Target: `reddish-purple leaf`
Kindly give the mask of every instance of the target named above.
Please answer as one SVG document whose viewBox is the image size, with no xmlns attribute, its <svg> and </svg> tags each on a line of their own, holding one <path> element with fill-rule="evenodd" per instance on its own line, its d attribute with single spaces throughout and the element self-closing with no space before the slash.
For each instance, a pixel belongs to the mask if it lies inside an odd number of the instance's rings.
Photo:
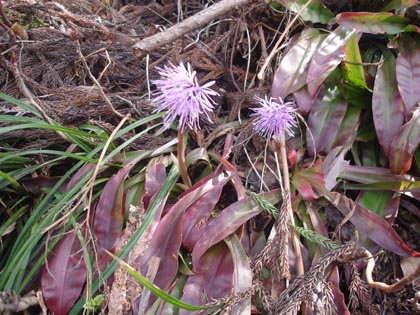
<svg viewBox="0 0 420 315">
<path fill-rule="evenodd" d="M 74 229 L 64 235 L 55 248 L 49 253 L 46 266 L 44 266 L 41 281 L 43 297 L 50 311 L 57 315 L 66 315 L 70 309 L 79 297 L 85 283 L 87 270 L 80 242 Z"/>
<path fill-rule="evenodd" d="M 251 198 L 247 198 L 240 200 L 224 209 L 218 216 L 208 223 L 201 236 L 197 241 L 192 253 L 193 267 L 195 272 L 199 265 L 200 266 L 199 262 L 203 254 L 212 246 L 219 242 L 233 233 L 248 220 L 261 212 L 261 208 L 253 202 Z M 276 204 L 281 200 L 281 195 L 278 189 L 262 195 L 269 203 Z"/>
<path fill-rule="evenodd" d="M 308 84 L 308 92 L 314 98 L 317 94 L 320 87 L 325 80 L 331 73 L 341 62 L 345 56 L 344 49 L 347 42 L 355 32 L 342 27 L 338 27 L 325 38 L 313 54 L 310 64 L 306 81 Z"/>
<path fill-rule="evenodd" d="M 337 309 L 337 314 L 344 315 L 350 315 L 350 313 L 346 305 L 345 297 L 341 290 L 340 289 L 340 280 L 339 271 L 337 266 L 334 266 L 328 279 L 328 281 L 332 288 L 332 292 L 334 297 L 334 304 L 336 305 Z"/>
<path fill-rule="evenodd" d="M 238 294 L 247 292 L 252 286 L 252 273 L 250 265 L 247 256 L 243 247 L 239 239 L 236 234 L 233 234 L 231 238 L 225 240 L 226 243 L 230 250 L 231 256 L 232 254 L 234 264 L 233 287 L 233 293 Z M 235 315 L 249 315 L 251 312 L 251 297 L 243 299 L 238 303 L 233 306 L 230 314 Z"/>
<path fill-rule="evenodd" d="M 304 30 L 291 48 L 283 58 L 275 74 L 272 87 L 272 96 L 275 98 L 279 97 L 284 98 L 303 87 L 306 84 L 307 70 L 313 54 L 317 46 L 326 35 L 322 34 L 317 30 L 313 28 L 309 28 Z"/>
<path fill-rule="evenodd" d="M 145 194 L 143 200 L 145 209 L 147 209 L 152 199 L 160 190 L 164 183 L 166 179 L 166 167 L 160 159 L 154 159 L 148 166 L 146 170 L 145 187 Z"/>
<path fill-rule="evenodd" d="M 414 38 L 407 34 L 403 34 L 399 45 L 400 51 L 396 61 L 396 72 L 399 90 L 405 106 L 405 113 L 407 117 L 413 110 L 420 98 L 420 45 Z"/>
<path fill-rule="evenodd" d="M 350 221 L 355 225 L 356 229 L 363 233 L 381 247 L 398 255 L 403 256 L 420 257 L 420 253 L 417 252 L 409 248 L 387 221 L 359 204 L 353 201 L 349 198 L 341 194 L 333 192 L 323 189 L 323 191 L 318 191 L 330 202 L 345 216 L 351 212 Z"/>
<path fill-rule="evenodd" d="M 338 89 L 336 86 L 321 91 L 318 96 L 309 114 L 308 121 L 308 127 L 311 132 L 306 132 L 307 149 L 309 154 L 313 156 L 317 154 L 328 153 L 332 148 L 336 140 L 337 135 L 347 110 L 347 101 L 342 98 Z"/>
<path fill-rule="evenodd" d="M 337 179 L 344 170 L 346 170 L 350 162 L 344 159 L 345 156 L 351 147 L 349 146 L 335 146 L 329 153 L 326 157 L 322 165 L 321 170 L 324 175 L 325 179 L 325 186 L 328 190 L 332 190 L 337 184 Z"/>
<path fill-rule="evenodd" d="M 184 288 L 184 294 L 182 300 L 190 304 L 197 305 L 202 305 L 214 299 L 216 299 L 230 296 L 234 271 L 234 263 L 230 252 L 226 245 L 222 242 L 220 242 L 207 251 L 202 257 L 198 269 L 201 270 L 188 278 Z M 186 315 L 192 312 L 183 310 L 179 313 L 182 315 Z"/>
<path fill-rule="evenodd" d="M 77 183 L 91 171 L 97 166 L 94 164 L 89 163 L 84 165 L 72 176 L 66 187 L 66 191 L 67 191 L 74 187 L 75 184 Z"/>
<path fill-rule="evenodd" d="M 50 189 L 54 187 L 61 178 L 62 177 L 58 177 L 36 176 L 38 177 L 27 178 L 20 180 L 19 183 L 23 185 L 26 190 L 33 193 L 37 193 L 46 189 Z M 67 181 L 66 181 L 58 187 L 57 191 L 60 193 L 64 193 L 66 190 Z"/>
<path fill-rule="evenodd" d="M 354 29 L 360 32 L 366 33 L 379 34 L 385 33 L 392 34 L 396 34 L 404 31 L 404 28 L 409 24 L 409 20 L 401 16 L 383 12 L 378 13 L 368 12 L 345 12 L 337 15 L 336 20 L 337 23 L 349 29 Z"/>
<path fill-rule="evenodd" d="M 131 164 L 125 166 L 116 174 L 111 177 L 106 184 L 101 194 L 96 208 L 93 227 L 97 242 L 99 256 L 102 256 L 104 249 L 111 249 L 121 232 L 123 224 L 123 187 L 122 183 L 132 166 Z"/>
<path fill-rule="evenodd" d="M 420 142 L 420 109 L 416 109 L 410 121 L 403 125 L 392 141 L 390 147 L 391 148 L 389 157 L 390 159 L 390 165 L 391 171 L 397 174 L 401 175 L 407 173 L 411 167 L 413 156 Z"/>
<path fill-rule="evenodd" d="M 378 68 L 375 80 L 373 96 L 372 97 L 372 108 L 375 127 L 379 143 L 388 157 L 390 153 L 390 145 L 392 140 L 400 128 L 403 124 L 404 116 L 404 106 L 398 90 L 396 78 L 396 62 L 391 53 L 387 53 L 384 61 Z"/>
<path fill-rule="evenodd" d="M 190 207 L 186 210 L 182 218 L 182 243 L 184 247 L 190 251 L 192 250 L 207 224 L 213 210 L 215 206 L 218 202 L 223 189 L 223 185 L 217 185 L 211 190 L 205 194 Z"/>
<path fill-rule="evenodd" d="M 361 108 L 354 106 L 348 106 L 345 115 L 337 132 L 334 143 L 332 146 L 332 148 L 339 146 L 351 146 L 356 138 L 358 129 L 359 128 Z"/>
<path fill-rule="evenodd" d="M 297 105 L 301 114 L 305 115 L 309 113 L 312 107 L 315 102 L 315 98 L 314 100 L 309 94 L 308 89 L 306 85 L 305 86 L 294 92 L 293 95 L 295 97 Z"/>
<path fill-rule="evenodd" d="M 299 171 L 295 172 L 292 179 L 292 183 L 301 195 L 303 199 L 304 200 L 309 201 L 313 201 L 315 197 L 314 192 L 310 183 L 300 176 Z"/>
<path fill-rule="evenodd" d="M 324 187 L 325 183 L 324 174 L 322 174 L 320 170 L 321 166 L 321 161 L 319 160 L 313 167 L 309 168 L 305 168 L 299 169 L 295 171 L 291 180 L 293 184 L 298 190 L 304 200 L 312 201 L 315 197 L 313 189 L 317 187 L 317 186 Z"/>
<path fill-rule="evenodd" d="M 213 178 L 204 182 L 201 181 L 190 188 L 187 193 L 182 196 L 172 207 L 159 223 L 148 247 L 139 262 L 142 269 L 142 274 L 146 274 L 149 262 L 153 256 L 160 258 L 160 264 L 154 282 L 157 286 L 164 290 L 168 289 L 176 274 L 178 269 L 178 255 L 182 239 L 182 217 L 185 211 L 190 207 L 194 207 L 197 202 L 200 202 L 200 199 L 205 198 L 206 194 L 211 191 L 225 185 L 231 179 L 228 177 L 224 177 L 223 173 L 215 173 Z M 154 301 L 155 297 L 151 296 L 150 303 Z"/>
<path fill-rule="evenodd" d="M 388 223 L 392 224 L 398 212 L 400 203 L 400 199 L 399 195 L 395 196 L 394 192 L 390 191 L 378 190 L 380 191 L 361 191 L 357 197 L 356 202 L 378 215 L 386 219 Z"/>
</svg>

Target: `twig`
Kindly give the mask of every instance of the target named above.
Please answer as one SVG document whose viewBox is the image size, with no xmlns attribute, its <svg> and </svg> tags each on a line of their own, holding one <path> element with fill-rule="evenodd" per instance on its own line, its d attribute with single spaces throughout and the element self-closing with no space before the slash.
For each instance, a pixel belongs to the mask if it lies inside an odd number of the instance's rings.
<svg viewBox="0 0 420 315">
<path fill-rule="evenodd" d="M 163 32 L 159 33 L 140 41 L 133 45 L 133 50 L 136 57 L 141 57 L 156 49 L 172 42 L 183 35 L 188 33 L 205 25 L 211 21 L 223 15 L 234 8 L 244 5 L 250 2 L 252 0 L 222 0 L 190 17 L 179 23 L 169 28 Z"/>
<path fill-rule="evenodd" d="M 386 293 L 392 293 L 400 290 L 409 284 L 416 279 L 420 277 L 420 264 L 418 265 L 416 270 L 411 274 L 401 279 L 395 283 L 391 285 L 381 282 L 377 282 L 373 280 L 372 272 L 373 272 L 375 265 L 375 259 L 368 250 L 364 249 L 364 255 L 367 259 L 367 265 L 365 271 L 366 280 L 369 286 L 373 288 L 379 289 Z"/>
<path fill-rule="evenodd" d="M 72 38 L 76 45 L 76 49 L 80 59 L 82 63 L 90 78 L 98 88 L 101 95 L 112 112 L 119 117 L 123 119 L 124 115 L 120 113 L 113 107 L 112 103 L 105 93 L 102 87 L 98 81 L 93 74 L 92 74 L 88 65 L 85 57 L 82 52 L 80 43 L 75 32 L 72 33 Z M 105 67 L 102 74 L 101 75 L 104 73 L 111 63 L 111 61 L 108 54 L 106 54 L 108 60 L 108 64 Z"/>
</svg>

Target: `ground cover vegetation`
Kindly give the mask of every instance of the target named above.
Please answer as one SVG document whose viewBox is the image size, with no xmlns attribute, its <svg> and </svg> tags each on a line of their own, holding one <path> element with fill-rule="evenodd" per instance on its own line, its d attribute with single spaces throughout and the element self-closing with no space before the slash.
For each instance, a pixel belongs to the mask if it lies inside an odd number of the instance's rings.
<svg viewBox="0 0 420 315">
<path fill-rule="evenodd" d="M 413 0 L 373 1 L 227 0 L 215 1 L 193 0 L 74 1 L 0 0 L 0 314 L 161 314 L 420 314 L 420 148 L 420 4 Z"/>
</svg>

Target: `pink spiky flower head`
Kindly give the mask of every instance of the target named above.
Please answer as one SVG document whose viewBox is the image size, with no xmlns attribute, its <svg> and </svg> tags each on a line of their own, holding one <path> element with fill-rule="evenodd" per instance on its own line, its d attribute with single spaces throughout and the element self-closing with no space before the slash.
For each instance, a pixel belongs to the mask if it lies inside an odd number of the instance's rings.
<svg viewBox="0 0 420 315">
<path fill-rule="evenodd" d="M 167 111 L 164 117 L 164 124 L 168 129 L 172 125 L 176 118 L 179 117 L 178 129 L 184 132 L 186 127 L 195 130 L 200 129 L 200 120 L 201 116 L 205 116 L 210 123 L 211 121 L 208 113 L 213 111 L 215 103 L 211 97 L 219 94 L 209 88 L 216 82 L 212 81 L 207 83 L 202 86 L 199 85 L 196 76 L 196 72 L 192 70 L 188 62 L 187 67 L 181 62 L 177 67 L 171 63 L 163 68 L 157 68 L 161 78 L 151 82 L 157 85 L 158 90 L 154 95 L 153 103 L 157 104 L 158 108 L 153 112 Z"/>
<path fill-rule="evenodd" d="M 269 139 L 273 138 L 280 141 L 284 135 L 283 130 L 284 128 L 285 133 L 292 137 L 294 134 L 293 128 L 297 126 L 296 117 L 296 109 L 292 107 L 294 103 L 292 102 L 286 102 L 285 104 L 281 98 L 276 99 L 269 97 L 262 98 L 255 95 L 255 98 L 261 106 L 261 107 L 251 109 L 255 112 L 250 116 L 254 116 L 254 122 L 253 120 L 254 129 L 261 135 Z"/>
</svg>

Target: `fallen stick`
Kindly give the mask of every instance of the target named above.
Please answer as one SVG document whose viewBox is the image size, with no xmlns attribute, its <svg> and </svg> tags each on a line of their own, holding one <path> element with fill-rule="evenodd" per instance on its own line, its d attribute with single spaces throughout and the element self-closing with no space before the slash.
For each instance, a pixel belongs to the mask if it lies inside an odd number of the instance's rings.
<svg viewBox="0 0 420 315">
<path fill-rule="evenodd" d="M 177 24 L 164 31 L 142 40 L 133 45 L 133 49 L 135 57 L 141 57 L 156 49 L 172 42 L 183 35 L 204 26 L 214 19 L 223 15 L 234 8 L 248 3 L 252 0 L 223 0 L 218 2 Z"/>
</svg>

